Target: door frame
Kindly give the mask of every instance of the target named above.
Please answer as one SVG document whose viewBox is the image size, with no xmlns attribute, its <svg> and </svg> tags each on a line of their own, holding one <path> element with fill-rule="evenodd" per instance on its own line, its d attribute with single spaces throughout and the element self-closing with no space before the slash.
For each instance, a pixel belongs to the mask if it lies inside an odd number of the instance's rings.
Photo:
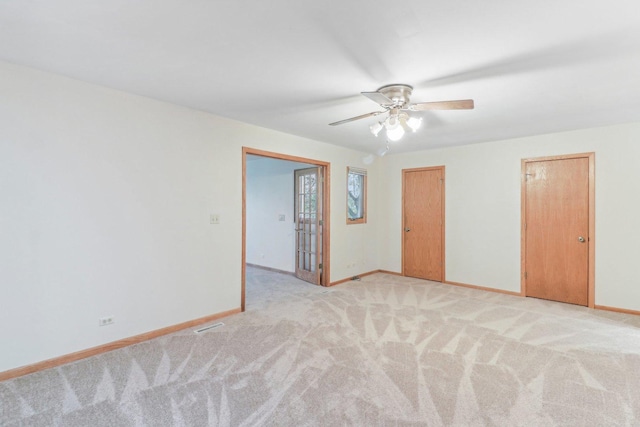
<svg viewBox="0 0 640 427">
<path fill-rule="evenodd" d="M 588 197 L 589 233 L 588 248 L 589 252 L 588 259 L 588 286 L 587 290 L 588 298 L 588 308 L 595 308 L 595 152 L 583 153 L 531 158 L 521 159 L 521 278 L 521 290 L 520 295 L 526 298 L 526 282 L 525 278 L 526 258 L 526 235 L 525 231 L 526 215 L 526 169 L 527 163 L 546 161 L 587 158 L 589 163 L 588 174 Z"/>
<path fill-rule="evenodd" d="M 320 286 L 330 286 L 330 163 L 322 161 L 247 147 L 242 146 L 242 238 L 241 293 L 241 311 L 245 312 L 246 286 L 246 192 L 247 170 L 247 155 L 254 155 L 269 158 L 310 164 L 323 168 L 322 192 L 323 225 L 322 234 L 322 263 L 323 265 Z"/>
<path fill-rule="evenodd" d="M 442 222 L 441 226 L 442 240 L 441 250 L 442 264 L 442 283 L 446 283 L 446 267 L 445 248 L 446 244 L 445 225 L 446 220 L 445 211 L 445 205 L 446 199 L 445 195 L 446 185 L 446 170 L 444 165 L 439 166 L 435 166 L 414 168 L 402 169 L 402 212 L 400 232 L 401 232 L 401 272 L 402 276 L 405 276 L 405 234 L 404 230 L 405 224 L 405 179 L 406 173 L 433 170 L 442 170 L 442 180 L 443 178 L 441 197 L 441 210 Z"/>
</svg>

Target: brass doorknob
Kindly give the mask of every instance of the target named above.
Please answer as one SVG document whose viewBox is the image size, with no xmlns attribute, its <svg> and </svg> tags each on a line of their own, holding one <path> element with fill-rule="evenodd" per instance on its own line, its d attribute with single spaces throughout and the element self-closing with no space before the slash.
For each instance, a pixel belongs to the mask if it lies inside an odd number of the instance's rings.
<svg viewBox="0 0 640 427">
<path fill-rule="evenodd" d="M 579 242 L 583 243 L 585 242 L 585 238 L 581 236 L 579 236 L 578 239 Z"/>
<path fill-rule="evenodd" d="M 410 230 L 410 228 L 409 227 L 405 227 L 404 230 L 405 232 L 409 232 Z"/>
</svg>

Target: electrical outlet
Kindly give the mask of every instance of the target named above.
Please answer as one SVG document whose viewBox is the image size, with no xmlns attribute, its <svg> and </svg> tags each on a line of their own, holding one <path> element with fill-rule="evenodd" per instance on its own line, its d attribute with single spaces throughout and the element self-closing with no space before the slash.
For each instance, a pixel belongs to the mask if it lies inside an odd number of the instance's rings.
<svg viewBox="0 0 640 427">
<path fill-rule="evenodd" d="M 115 320 L 114 316 L 109 316 L 107 317 L 103 317 L 99 319 L 99 326 L 104 326 L 108 325 L 113 324 Z"/>
<path fill-rule="evenodd" d="M 220 222 L 220 215 L 218 214 L 211 214 L 210 217 L 210 224 L 219 224 Z"/>
</svg>

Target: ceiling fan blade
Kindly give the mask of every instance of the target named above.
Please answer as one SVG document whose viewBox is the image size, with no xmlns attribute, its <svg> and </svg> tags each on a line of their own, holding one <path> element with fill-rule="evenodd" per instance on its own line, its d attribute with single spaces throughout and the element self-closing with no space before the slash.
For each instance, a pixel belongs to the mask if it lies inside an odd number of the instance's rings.
<svg viewBox="0 0 640 427">
<path fill-rule="evenodd" d="M 354 121 L 381 114 L 387 112 L 385 111 L 375 111 L 377 112 L 373 112 L 346 119 L 339 121 L 328 124 L 331 126 L 335 126 Z"/>
<path fill-rule="evenodd" d="M 377 92 L 362 92 L 360 93 L 375 102 L 381 105 L 393 105 L 394 103 L 393 101 L 383 94 L 379 92 L 375 91 Z"/>
<path fill-rule="evenodd" d="M 471 98 L 467 100 L 441 101 L 437 102 L 427 102 L 410 104 L 408 108 L 413 111 L 438 110 L 449 110 L 474 109 L 474 102 Z"/>
</svg>

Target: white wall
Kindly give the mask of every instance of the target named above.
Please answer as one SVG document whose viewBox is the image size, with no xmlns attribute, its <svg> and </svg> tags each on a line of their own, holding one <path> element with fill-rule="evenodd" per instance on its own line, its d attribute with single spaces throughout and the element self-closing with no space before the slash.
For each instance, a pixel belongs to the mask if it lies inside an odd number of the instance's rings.
<svg viewBox="0 0 640 427">
<path fill-rule="evenodd" d="M 380 268 L 401 272 L 401 170 L 407 168 L 441 165 L 446 166 L 446 280 L 518 292 L 520 288 L 520 187 L 521 159 L 526 158 L 595 151 L 596 175 L 596 290 L 595 301 L 597 305 L 640 310 L 640 279 L 636 268 L 640 255 L 640 220 L 640 168 L 637 163 L 640 156 L 640 123 L 635 123 L 487 143 L 453 148 L 385 156 L 380 181 L 380 199 L 388 202 L 382 205 L 379 219 L 381 239 L 387 243 L 381 247 Z"/>
<path fill-rule="evenodd" d="M 246 181 L 246 262 L 289 272 L 295 272 L 294 195 L 294 170 L 313 167 L 307 164 L 276 159 L 250 156 L 255 158 L 247 162 Z M 280 215 L 286 216 L 284 221 L 279 220 Z"/>
<path fill-rule="evenodd" d="M 174 324 L 240 307 L 242 145 L 331 163 L 331 282 L 376 269 L 401 271 L 401 169 L 437 165 L 446 165 L 446 280 L 515 291 L 519 290 L 520 216 L 520 158 L 596 151 L 596 304 L 640 310 L 640 286 L 635 266 L 640 257 L 640 196 L 640 143 L 640 123 L 614 126 L 438 150 L 386 156 L 368 167 L 368 224 L 346 225 L 346 167 L 362 166 L 363 153 L 228 120 L 200 112 L 5 63 L 0 63 L 0 337 L 0 371 L 36 362 Z M 98 317 L 115 315 L 116 324 L 98 328 Z M 209 225 L 210 213 L 221 215 L 221 225 Z"/>
<path fill-rule="evenodd" d="M 365 228 L 345 229 L 345 166 L 361 164 L 362 153 L 224 119 L 212 115 L 22 67 L 0 62 L 0 343 L 0 372 L 178 323 L 240 307 L 242 187 L 242 145 L 250 147 L 331 162 L 333 173 L 331 184 L 332 226 L 332 282 L 347 277 L 352 273 L 346 266 L 345 253 L 355 248 L 375 248 L 375 214 Z M 376 252 L 369 250 L 367 259 L 355 268 L 360 272 L 377 268 Z M 115 325 L 98 327 L 98 317 L 115 315 Z M 209 225 L 210 213 L 220 214 L 221 225 Z"/>
</svg>

